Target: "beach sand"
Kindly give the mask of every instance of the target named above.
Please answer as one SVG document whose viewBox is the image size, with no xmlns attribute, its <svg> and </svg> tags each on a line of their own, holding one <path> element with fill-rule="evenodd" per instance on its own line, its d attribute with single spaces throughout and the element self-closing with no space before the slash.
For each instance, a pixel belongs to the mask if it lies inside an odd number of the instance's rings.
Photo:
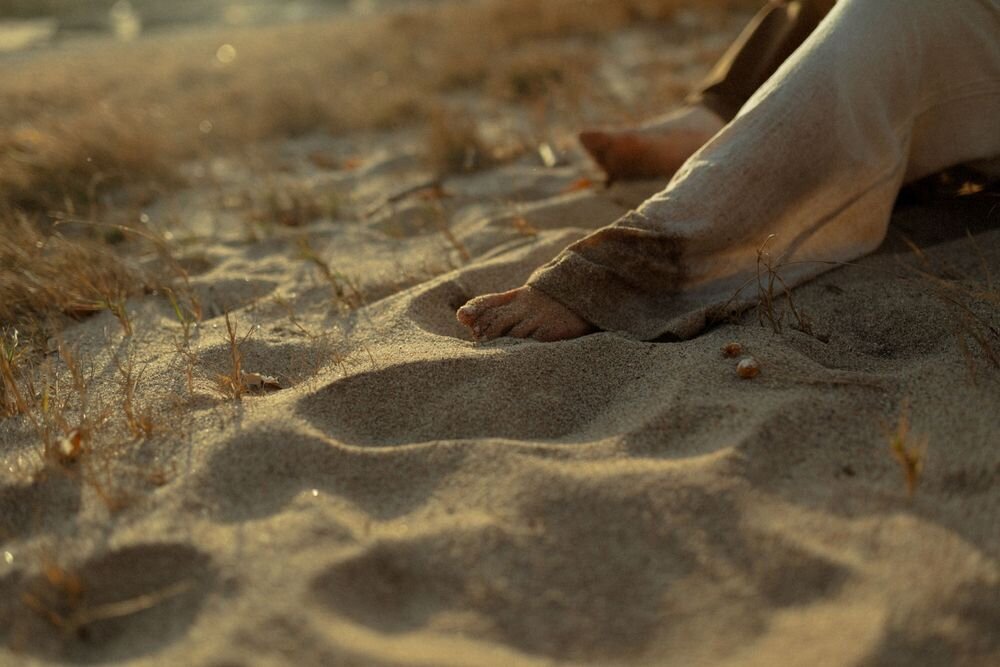
<svg viewBox="0 0 1000 667">
<path fill-rule="evenodd" d="M 779 292 L 780 333 L 753 311 L 687 341 L 639 342 L 609 331 L 551 345 L 510 339 L 477 345 L 455 320 L 454 310 L 473 295 L 515 287 L 561 248 L 637 205 L 662 183 L 603 186 L 578 148 L 562 147 L 561 164 L 547 168 L 535 154 L 472 174 L 445 178 L 437 190 L 407 190 L 435 180 L 404 140 L 358 146 L 356 138 L 283 144 L 281 179 L 349 204 L 309 226 L 270 226 L 248 243 L 246 226 L 219 201 L 244 190 L 250 176 L 221 164 L 215 189 L 184 191 L 155 205 L 152 216 L 176 215 L 196 239 L 179 253 L 205 314 L 187 346 L 168 300 L 157 294 L 130 299 L 131 337 L 107 311 L 76 324 L 62 335 L 84 367 L 91 406 L 119 406 L 123 359 L 135 360 L 136 404 L 148 408 L 154 429 L 124 465 L 42 466 L 36 434 L 22 419 L 0 422 L 0 664 L 103 663 L 174 665 L 1000 665 L 1000 374 L 976 336 L 997 348 L 1000 229 L 995 195 L 899 206 L 886 245 L 873 256 L 829 272 L 793 293 L 799 322 Z M 224 314 L 235 324 L 243 371 L 274 377 L 277 387 L 223 399 L 217 377 L 233 372 Z M 925 451 L 913 495 L 890 445 L 903 425 L 907 451 Z M 733 341 L 761 364 L 758 377 L 743 380 L 721 349 Z M 347 168 L 317 167 L 316 150 L 361 157 Z"/>
</svg>

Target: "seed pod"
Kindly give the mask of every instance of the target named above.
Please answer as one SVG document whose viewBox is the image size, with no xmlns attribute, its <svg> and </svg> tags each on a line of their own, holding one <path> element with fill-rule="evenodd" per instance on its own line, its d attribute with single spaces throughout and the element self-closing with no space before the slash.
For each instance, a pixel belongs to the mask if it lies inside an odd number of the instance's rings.
<svg viewBox="0 0 1000 667">
<path fill-rule="evenodd" d="M 743 353 L 743 348 L 741 344 L 736 342 L 730 342 L 721 348 L 722 353 L 725 358 L 735 358 L 739 356 Z"/>
<path fill-rule="evenodd" d="M 751 379 L 760 374 L 760 364 L 754 357 L 744 357 L 738 364 L 736 369 L 739 376 L 744 379 Z"/>
</svg>

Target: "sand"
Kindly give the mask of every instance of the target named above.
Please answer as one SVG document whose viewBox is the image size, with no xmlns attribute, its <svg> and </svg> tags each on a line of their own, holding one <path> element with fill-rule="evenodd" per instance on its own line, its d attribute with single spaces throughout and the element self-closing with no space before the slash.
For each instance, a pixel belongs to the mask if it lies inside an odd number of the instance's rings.
<svg viewBox="0 0 1000 667">
<path fill-rule="evenodd" d="M 755 311 L 685 342 L 641 342 L 610 332 L 552 345 L 507 339 L 477 345 L 455 321 L 454 310 L 472 295 L 514 287 L 567 244 L 637 205 L 658 183 L 580 187 L 579 178 L 596 176 L 577 149 L 566 148 L 562 165 L 547 169 L 534 154 L 483 172 L 444 180 L 444 198 L 390 195 L 432 180 L 406 136 L 373 139 L 309 139 L 280 146 L 284 178 L 309 194 L 336 196 L 342 209 L 304 228 L 247 227 L 224 202 L 262 184 L 221 160 L 214 188 L 184 191 L 150 208 L 153 219 L 178 216 L 191 236 L 178 232 L 180 254 L 206 312 L 187 348 L 167 300 L 156 294 L 130 300 L 135 334 L 128 338 L 108 312 L 81 322 L 63 334 L 85 362 L 95 403 L 119 405 L 117 359 L 133 358 L 141 374 L 136 399 L 152 411 L 156 428 L 123 461 L 61 471 L 40 467 L 36 435 L 20 420 L 0 422 L 0 664 L 115 663 L 143 665 L 1000 665 L 1000 375 L 971 332 L 995 341 L 1000 312 L 985 296 L 969 296 L 1000 278 L 1000 236 L 995 197 L 900 206 L 887 244 L 876 255 L 829 273 L 793 293 L 812 333 L 800 330 L 784 301 L 781 333 L 761 324 Z M 212 382 L 230 364 L 223 313 L 233 312 L 241 339 L 244 370 L 274 377 L 282 388 L 226 400 Z M 889 444 L 904 414 L 910 419 L 909 448 L 927 442 L 923 471 L 912 498 Z M 742 380 L 720 349 L 733 341 L 760 362 L 760 376 Z M 302 239 L 331 266 L 344 297 L 303 256 Z M 363 158 L 345 169 L 316 167 L 315 151 Z M 933 275 L 967 287 L 943 294 Z"/>
<path fill-rule="evenodd" d="M 546 170 L 533 159 L 445 182 L 449 197 L 435 202 L 451 222 L 454 244 L 441 235 L 429 203 L 410 197 L 361 220 L 330 220 L 247 244 L 221 233 L 192 252 L 193 280 L 211 311 L 190 346 L 196 377 L 191 392 L 177 344 L 179 329 L 162 297 L 133 299 L 135 336 L 127 340 L 108 313 L 78 324 L 65 335 L 91 361 L 95 388 L 113 384 L 112 351 L 130 350 L 143 361 L 141 391 L 172 417 L 146 445 L 165 478 L 113 514 L 84 480 L 52 473 L 23 481 L 34 439 L 9 421 L 2 424 L 4 482 L 0 484 L 2 664 L 34 662 L 238 665 L 322 664 L 423 665 L 642 664 L 661 665 L 988 665 L 1000 658 L 1000 421 L 1000 376 L 969 339 L 959 344 L 961 313 L 912 268 L 935 266 L 956 275 L 1000 274 L 1000 230 L 987 228 L 966 239 L 963 228 L 997 216 L 985 199 L 900 209 L 893 229 L 924 244 L 925 265 L 903 244 L 826 275 L 794 293 L 796 307 L 812 321 L 813 336 L 786 325 L 779 335 L 752 314 L 686 342 L 640 342 L 609 332 L 551 345 L 507 339 L 474 344 L 454 320 L 454 309 L 472 294 L 513 287 L 568 242 L 624 212 L 656 184 L 563 192 L 590 169 L 577 153 L 566 166 Z M 316 173 L 305 181 L 314 190 L 355 193 L 357 207 L 372 208 L 385 193 L 427 177 L 403 152 L 374 157 L 355 171 Z M 225 367 L 222 311 L 258 328 L 243 345 L 245 369 L 277 377 L 286 388 L 232 402 L 213 394 L 205 370 Z M 81 579 L 82 597 L 55 601 L 76 624 L 62 633 L 22 603 L 22 595 L 46 588 L 45 563 L 57 563 Z M 367 305 L 345 314 L 331 307 L 331 290 L 295 254 L 303 232 L 341 274 L 354 277 Z M 888 444 L 906 403 L 914 435 L 927 441 L 926 467 L 912 499 Z M 757 379 L 743 380 L 719 349 L 738 341 L 763 367 Z M 976 312 L 997 327 L 996 307 Z M 401 275 L 440 274 L 401 285 Z M 198 207 L 194 195 L 171 205 Z"/>
</svg>

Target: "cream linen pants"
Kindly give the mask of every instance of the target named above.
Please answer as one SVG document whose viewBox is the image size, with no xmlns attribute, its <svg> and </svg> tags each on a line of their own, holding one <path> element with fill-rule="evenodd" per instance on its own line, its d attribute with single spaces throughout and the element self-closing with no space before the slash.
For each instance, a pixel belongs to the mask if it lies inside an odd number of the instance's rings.
<svg viewBox="0 0 1000 667">
<path fill-rule="evenodd" d="M 689 159 L 664 190 L 624 217 L 574 244 L 533 274 L 527 283 L 559 301 L 601 329 L 622 332 L 638 338 L 691 337 L 735 307 L 747 307 L 756 301 L 757 250 L 770 237 L 767 248 L 789 287 L 873 251 L 885 238 L 893 203 L 902 184 L 953 165 L 1000 155 L 1000 0 L 841 0 L 811 35 L 713 139 Z"/>
</svg>

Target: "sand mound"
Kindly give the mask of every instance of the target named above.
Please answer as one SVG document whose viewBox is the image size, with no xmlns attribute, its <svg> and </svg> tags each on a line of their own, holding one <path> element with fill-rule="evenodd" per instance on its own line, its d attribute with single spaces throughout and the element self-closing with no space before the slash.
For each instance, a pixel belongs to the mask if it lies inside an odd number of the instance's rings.
<svg viewBox="0 0 1000 667">
<path fill-rule="evenodd" d="M 513 287 L 565 245 L 628 210 L 656 184 L 572 191 L 584 163 L 547 171 L 529 160 L 445 182 L 449 197 L 432 205 L 405 198 L 361 219 L 327 220 L 300 230 L 279 230 L 249 246 L 222 235 L 200 249 L 193 284 L 209 308 L 186 353 L 177 353 L 179 329 L 162 297 L 135 301 L 135 336 L 124 340 L 108 314 L 83 322 L 66 335 L 88 355 L 98 396 L 116 385 L 115 355 L 124 350 L 142 361 L 141 397 L 167 415 L 135 454 L 154 483 L 112 466 L 129 499 L 109 513 L 106 489 L 84 473 L 40 470 L 31 455 L 34 435 L 21 424 L 4 422 L 0 485 L 0 662 L 45 661 L 228 665 L 247 664 L 526 665 L 553 663 L 683 665 L 988 665 L 1000 661 L 1000 421 L 1000 374 L 975 339 L 995 335 L 1000 315 L 974 288 L 1000 273 L 1000 235 L 988 199 L 900 209 L 891 241 L 881 253 L 823 276 L 794 293 L 795 306 L 807 321 L 798 323 L 782 299 L 782 331 L 762 326 L 754 312 L 686 342 L 639 342 L 608 332 L 554 345 L 508 340 L 477 346 L 454 321 L 454 309 L 471 295 Z M 221 398 L 218 379 L 231 365 L 223 312 L 235 314 L 245 371 L 277 377 L 280 386 L 233 401 Z M 912 500 L 888 445 L 903 413 L 928 447 L 922 477 Z M 357 206 L 369 209 L 395 173 L 391 163 L 315 179 L 313 186 L 372 193 Z M 733 340 L 761 362 L 761 375 L 745 381 L 719 350 Z M 325 279 L 302 255 L 302 236 L 331 269 Z M 897 240 L 904 233 L 925 248 L 919 256 Z"/>
</svg>

